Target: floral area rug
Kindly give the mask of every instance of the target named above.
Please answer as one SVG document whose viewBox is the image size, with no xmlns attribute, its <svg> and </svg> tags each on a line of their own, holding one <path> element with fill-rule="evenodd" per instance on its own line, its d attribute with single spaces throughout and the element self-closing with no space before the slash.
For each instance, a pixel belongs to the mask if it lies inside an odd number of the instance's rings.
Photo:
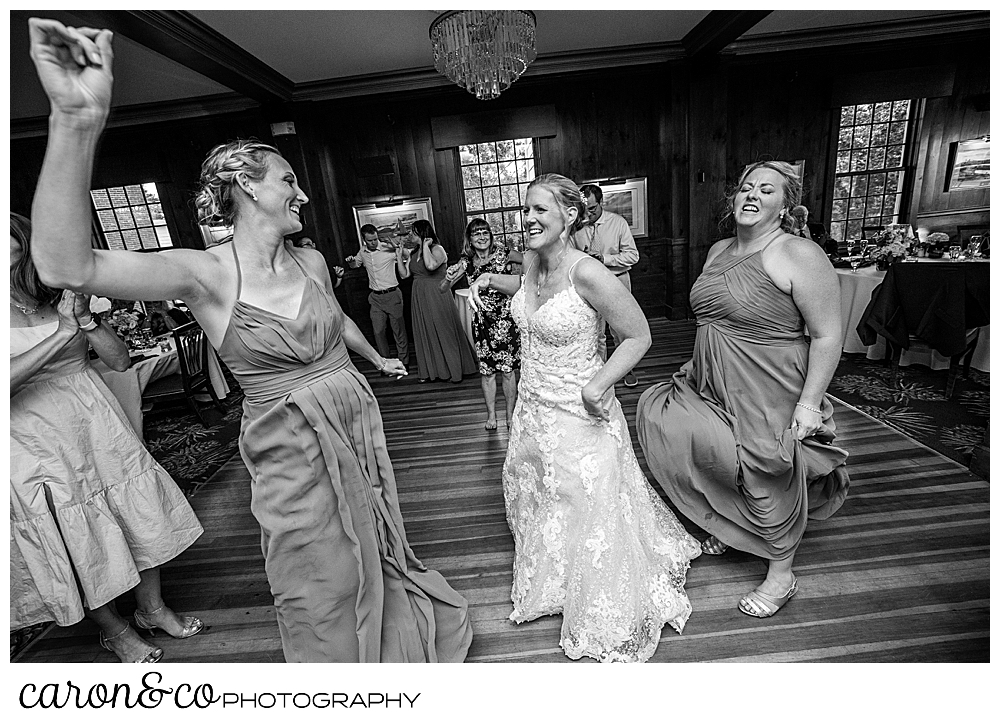
<svg viewBox="0 0 1000 723">
<path fill-rule="evenodd" d="M 222 402 L 224 413 L 217 410 L 213 404 L 199 404 L 207 424 L 203 425 L 187 404 L 160 404 L 144 414 L 144 432 L 147 449 L 172 477 L 184 493 L 189 497 L 195 494 L 211 476 L 237 453 L 242 409 L 243 393 L 227 369 L 222 370 L 231 391 Z"/>
<path fill-rule="evenodd" d="M 827 392 L 963 465 L 968 466 L 974 447 L 983 442 L 989 419 L 989 374 L 971 368 L 966 379 L 960 373 L 951 399 L 945 398 L 948 370 L 935 371 L 921 365 L 900 368 L 895 385 L 892 379 L 893 368 L 882 361 L 873 361 L 856 354 L 844 354 Z"/>
</svg>

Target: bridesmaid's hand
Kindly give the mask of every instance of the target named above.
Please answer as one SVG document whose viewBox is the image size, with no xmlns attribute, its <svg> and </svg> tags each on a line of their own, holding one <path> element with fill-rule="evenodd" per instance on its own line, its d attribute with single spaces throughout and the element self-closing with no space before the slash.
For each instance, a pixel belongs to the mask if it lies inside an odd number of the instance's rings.
<svg viewBox="0 0 1000 723">
<path fill-rule="evenodd" d="M 470 286 L 469 305 L 474 312 L 482 311 L 483 303 L 480 297 L 481 292 L 489 289 L 489 285 L 492 273 L 484 273 L 479 276 Z"/>
<path fill-rule="evenodd" d="M 102 125 L 109 111 L 113 81 L 112 69 L 113 53 L 111 45 L 112 31 L 87 28 L 73 28 L 51 19 L 29 18 L 29 27 L 31 56 L 40 80 L 52 106 L 52 111 Z"/>
<path fill-rule="evenodd" d="M 385 359 L 381 371 L 387 374 L 396 376 L 397 378 L 408 375 L 407 369 L 399 359 Z"/>
<path fill-rule="evenodd" d="M 582 389 L 581 393 L 584 406 L 587 412 L 590 416 L 607 422 L 610 418 L 610 410 L 614 394 L 613 387 L 610 387 L 602 393 L 599 389 L 594 388 L 590 383 Z"/>
<path fill-rule="evenodd" d="M 796 405 L 790 425 L 791 430 L 796 439 L 800 441 L 813 435 L 822 428 L 822 415 L 797 405 Z"/>
</svg>

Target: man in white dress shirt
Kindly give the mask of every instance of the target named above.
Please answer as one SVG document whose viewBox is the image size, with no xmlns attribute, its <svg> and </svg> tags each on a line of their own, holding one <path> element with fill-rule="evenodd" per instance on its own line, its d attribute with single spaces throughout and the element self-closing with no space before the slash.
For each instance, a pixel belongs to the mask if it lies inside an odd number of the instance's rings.
<svg viewBox="0 0 1000 723">
<path fill-rule="evenodd" d="M 638 251 L 627 221 L 618 214 L 602 209 L 603 193 L 599 186 L 592 184 L 584 184 L 580 189 L 586 203 L 588 224 L 575 233 L 574 240 L 576 247 L 600 261 L 631 291 L 630 268 L 639 261 Z M 607 359 L 607 344 L 605 330 L 606 322 L 602 321 L 601 333 L 599 335 L 599 348 L 602 358 Z M 639 383 L 636 376 L 631 369 L 622 380 L 627 387 L 634 387 Z M 616 347 L 622 339 L 612 327 L 611 331 Z"/>
<path fill-rule="evenodd" d="M 409 277 L 409 271 L 405 261 L 408 254 L 401 244 L 391 245 L 381 243 L 375 225 L 366 224 L 360 228 L 363 243 L 357 255 L 347 257 L 346 262 L 353 268 L 364 266 L 368 276 L 370 291 L 369 298 L 371 319 L 377 348 L 384 359 L 390 357 L 386 328 L 387 321 L 392 330 L 398 358 L 405 367 L 408 363 L 408 339 L 403 312 L 403 297 L 398 287 L 397 270 L 400 278 Z"/>
</svg>

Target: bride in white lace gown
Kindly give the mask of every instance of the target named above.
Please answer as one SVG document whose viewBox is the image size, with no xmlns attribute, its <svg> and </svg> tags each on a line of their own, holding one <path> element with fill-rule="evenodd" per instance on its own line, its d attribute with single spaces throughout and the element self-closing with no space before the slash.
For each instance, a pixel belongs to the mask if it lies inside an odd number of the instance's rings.
<svg viewBox="0 0 1000 723">
<path fill-rule="evenodd" d="M 649 330 L 637 302 L 603 265 L 568 245 L 568 236 L 584 209 L 577 186 L 562 176 L 547 173 L 530 184 L 523 215 L 528 237 L 524 276 L 482 275 L 472 287 L 474 304 L 480 289 L 493 288 L 513 295 L 511 311 L 521 333 L 521 377 L 503 478 L 507 517 L 515 542 L 512 621 L 520 623 L 546 615 L 563 614 L 560 644 L 570 658 L 589 656 L 602 661 L 643 662 L 653 654 L 665 623 L 680 632 L 692 611 L 683 586 L 690 561 L 701 549 L 645 480 L 633 450 L 626 421 L 612 385 L 640 360 L 649 345 Z M 605 364 L 598 355 L 598 335 L 602 315 L 624 338 Z"/>
</svg>

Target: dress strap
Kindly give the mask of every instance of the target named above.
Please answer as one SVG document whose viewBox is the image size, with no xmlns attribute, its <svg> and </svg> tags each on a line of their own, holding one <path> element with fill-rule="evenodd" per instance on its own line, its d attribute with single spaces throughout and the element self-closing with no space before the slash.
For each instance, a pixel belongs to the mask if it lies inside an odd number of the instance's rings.
<svg viewBox="0 0 1000 723">
<path fill-rule="evenodd" d="M 570 284 L 575 290 L 575 284 L 573 280 L 572 273 L 578 263 L 588 257 L 586 256 L 582 256 L 574 262 L 568 270 L 567 275 Z"/>
<path fill-rule="evenodd" d="M 234 239 L 230 243 L 232 248 L 237 274 L 237 294 L 236 298 L 238 301 L 241 295 L 242 279 L 241 269 Z"/>
<path fill-rule="evenodd" d="M 758 250 L 757 254 L 762 254 L 764 250 L 765 250 L 773 243 L 780 238 L 780 236 L 776 236 L 776 237 L 770 240 L 765 246 Z"/>
</svg>

